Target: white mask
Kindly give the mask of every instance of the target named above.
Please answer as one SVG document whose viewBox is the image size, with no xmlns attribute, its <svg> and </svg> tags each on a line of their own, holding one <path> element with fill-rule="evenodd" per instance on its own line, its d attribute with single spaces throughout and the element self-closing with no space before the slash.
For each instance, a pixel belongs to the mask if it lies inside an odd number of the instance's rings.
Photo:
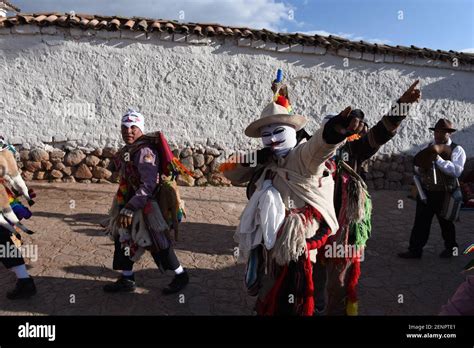
<svg viewBox="0 0 474 348">
<path fill-rule="evenodd" d="M 290 126 L 283 124 L 270 124 L 272 125 L 265 126 L 260 129 L 262 141 L 265 147 L 271 147 L 274 153 L 278 156 L 283 156 L 287 155 L 290 150 L 296 146 L 297 142 L 296 133 L 296 129 Z"/>
</svg>

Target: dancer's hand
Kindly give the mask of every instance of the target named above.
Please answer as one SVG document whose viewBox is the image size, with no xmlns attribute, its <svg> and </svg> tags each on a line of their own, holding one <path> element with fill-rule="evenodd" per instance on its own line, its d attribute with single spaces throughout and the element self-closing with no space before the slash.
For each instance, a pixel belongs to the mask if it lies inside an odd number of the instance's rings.
<svg viewBox="0 0 474 348">
<path fill-rule="evenodd" d="M 411 104 L 418 102 L 421 98 L 421 91 L 417 86 L 420 80 L 415 80 L 412 84 L 403 94 L 397 101 L 397 102 L 388 113 L 389 127 L 388 130 L 392 132 L 397 129 L 401 122 L 407 117 Z"/>
<path fill-rule="evenodd" d="M 351 114 L 352 108 L 348 105 L 341 113 L 335 117 L 334 126 L 335 131 L 343 135 L 350 135 L 354 134 L 359 133 L 364 130 L 365 123 L 359 118 Z"/>
<path fill-rule="evenodd" d="M 338 143 L 342 141 L 348 136 L 354 134 L 359 133 L 364 130 L 365 124 L 362 120 L 355 115 L 351 114 L 352 108 L 348 106 L 336 116 L 330 119 L 325 125 L 323 136 L 326 142 L 330 144 L 334 144 Z"/>
<path fill-rule="evenodd" d="M 421 93 L 420 89 L 416 88 L 420 80 L 416 80 L 403 94 L 398 101 L 400 103 L 411 104 L 417 102 L 421 99 Z"/>
<path fill-rule="evenodd" d="M 132 223 L 133 215 L 133 211 L 126 208 L 123 208 L 120 212 L 118 223 L 121 228 L 128 228 Z"/>
</svg>

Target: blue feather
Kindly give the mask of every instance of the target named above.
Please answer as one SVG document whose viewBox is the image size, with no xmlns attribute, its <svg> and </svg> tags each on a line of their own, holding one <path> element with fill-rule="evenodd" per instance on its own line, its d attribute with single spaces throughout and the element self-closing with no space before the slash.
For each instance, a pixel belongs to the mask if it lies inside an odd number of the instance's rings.
<svg viewBox="0 0 474 348">
<path fill-rule="evenodd" d="M 278 83 L 282 82 L 283 78 L 283 73 L 282 69 L 278 69 L 277 72 L 277 77 L 275 82 Z"/>
</svg>

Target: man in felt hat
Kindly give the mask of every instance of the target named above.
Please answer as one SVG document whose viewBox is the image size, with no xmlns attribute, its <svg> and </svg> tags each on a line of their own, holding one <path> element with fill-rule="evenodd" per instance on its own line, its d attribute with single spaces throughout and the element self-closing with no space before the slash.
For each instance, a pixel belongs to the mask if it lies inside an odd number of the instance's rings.
<svg viewBox="0 0 474 348">
<path fill-rule="evenodd" d="M 126 144 L 119 152 L 114 162 L 120 173 L 120 182 L 118 191 L 114 199 L 110 214 L 110 220 L 108 230 L 115 242 L 115 248 L 113 262 L 113 269 L 122 271 L 121 277 L 115 282 L 104 286 L 104 291 L 110 293 L 134 291 L 136 287 L 133 268 L 138 245 L 137 239 L 144 240 L 150 238 L 150 229 L 157 226 L 150 226 L 150 220 L 145 221 L 141 216 L 146 216 L 146 211 L 152 211 L 154 205 L 150 205 L 155 190 L 160 179 L 160 169 L 158 150 L 148 142 L 144 132 L 145 127 L 144 116 L 131 109 L 122 118 L 121 126 L 122 138 Z M 164 294 L 176 293 L 185 287 L 189 281 L 188 273 L 180 264 L 174 251 L 171 242 L 166 234 L 160 233 L 157 238 L 158 242 L 153 244 L 149 249 L 154 260 L 159 268 L 163 270 L 171 270 L 176 274 L 170 285 L 162 290 Z M 143 231 L 142 237 L 133 239 L 134 231 Z M 160 213 L 156 213 L 161 217 Z"/>
<path fill-rule="evenodd" d="M 349 116 L 352 108 L 348 107 L 326 123 L 324 127 L 318 130 L 309 141 L 303 140 L 298 144 L 296 133 L 308 122 L 305 116 L 292 114 L 291 107 L 276 100 L 265 107 L 259 118 L 250 124 L 245 130 L 246 135 L 253 138 L 260 138 L 266 150 L 257 152 L 257 166 L 252 166 L 248 163 L 236 163 L 224 170 L 224 175 L 235 184 L 245 183 L 252 179 L 254 183 L 249 201 L 243 212 L 234 238 L 239 244 L 239 258 L 247 262 L 246 284 L 249 295 L 258 296 L 255 309 L 258 315 L 313 315 L 314 309 L 312 267 L 317 252 L 325 243 L 328 237 L 337 231 L 338 223 L 333 204 L 334 181 L 325 163 L 350 134 L 362 131 L 363 125 L 358 118 Z"/>
<path fill-rule="evenodd" d="M 442 232 L 445 248 L 439 256 L 443 258 L 452 257 L 458 246 L 456 242 L 454 222 L 442 215 L 443 206 L 451 193 L 459 187 L 458 179 L 462 174 L 466 160 L 466 154 L 463 148 L 451 140 L 451 134 L 455 132 L 452 122 L 442 117 L 430 130 L 434 131 L 434 141 L 424 150 L 415 157 L 415 171 L 420 177 L 422 191 L 417 197 L 415 221 L 411 233 L 408 251 L 397 255 L 402 258 L 415 259 L 421 258 L 423 249 L 428 240 L 433 216 L 437 216 Z M 425 199 L 421 199 L 420 195 L 426 195 Z"/>
</svg>

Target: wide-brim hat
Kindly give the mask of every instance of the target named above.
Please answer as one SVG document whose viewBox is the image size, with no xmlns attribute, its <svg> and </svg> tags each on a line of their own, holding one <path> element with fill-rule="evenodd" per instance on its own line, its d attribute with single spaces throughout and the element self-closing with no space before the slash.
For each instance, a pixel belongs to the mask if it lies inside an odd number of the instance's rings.
<svg viewBox="0 0 474 348">
<path fill-rule="evenodd" d="M 456 131 L 457 130 L 453 128 L 453 126 L 452 122 L 446 119 L 442 118 L 443 119 L 438 120 L 434 127 L 428 128 L 433 131 L 438 130 L 446 131 L 451 133 Z"/>
<path fill-rule="evenodd" d="M 274 102 L 269 103 L 261 113 L 260 118 L 250 124 L 245 130 L 245 135 L 252 137 L 257 138 L 261 137 L 260 130 L 263 127 L 268 125 L 277 123 L 292 126 L 298 131 L 304 127 L 308 121 L 307 118 L 301 115 L 291 114 L 289 113 L 288 109 Z"/>
</svg>

